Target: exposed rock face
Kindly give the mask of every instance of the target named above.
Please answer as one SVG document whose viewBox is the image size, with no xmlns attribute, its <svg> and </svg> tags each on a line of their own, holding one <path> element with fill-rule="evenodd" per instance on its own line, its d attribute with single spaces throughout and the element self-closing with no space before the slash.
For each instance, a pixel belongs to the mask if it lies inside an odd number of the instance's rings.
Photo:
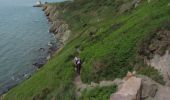
<svg viewBox="0 0 170 100">
<path fill-rule="evenodd" d="M 147 64 L 154 67 L 155 68 L 160 71 L 163 75 L 164 81 L 169 82 L 170 80 L 170 55 L 169 51 L 166 51 L 165 55 L 163 56 L 158 55 L 156 54 L 152 59 L 148 60 L 147 59 Z"/>
<path fill-rule="evenodd" d="M 144 100 L 170 100 L 170 87 L 164 86 L 163 86 L 159 84 L 147 77 L 142 76 L 142 92 L 141 99 Z"/>
<path fill-rule="evenodd" d="M 44 66 L 42 65 L 45 65 L 47 61 L 47 59 L 45 58 L 40 58 L 36 60 L 33 64 L 33 65 L 39 69 L 40 68 Z"/>
<path fill-rule="evenodd" d="M 128 2 L 123 4 L 120 8 L 119 11 L 119 13 L 122 13 L 130 10 L 137 7 L 142 0 L 132 0 Z"/>
<path fill-rule="evenodd" d="M 161 56 L 163 56 L 165 54 L 166 50 L 170 50 L 170 31 L 169 27 L 170 23 L 169 21 L 167 25 L 168 26 L 164 27 L 168 29 L 162 29 L 155 32 L 154 33 L 153 35 L 148 38 L 143 45 L 142 50 L 141 48 L 141 53 L 143 56 L 147 56 L 148 59 L 153 58 L 154 55 L 157 54 Z"/>
<path fill-rule="evenodd" d="M 57 13 L 57 6 L 48 4 L 43 5 L 43 10 L 45 13 L 46 16 L 48 16 L 49 19 L 49 21 L 53 21 L 57 19 L 57 14 L 59 14 Z M 56 14 L 57 13 L 57 14 Z"/>
<path fill-rule="evenodd" d="M 138 78 L 134 76 L 128 77 L 130 76 L 126 76 L 129 78 L 123 83 L 121 84 L 123 84 L 119 90 L 119 91 L 111 95 L 110 100 L 170 100 L 170 87 L 164 86 L 158 83 L 157 83 L 149 78 L 145 76 L 138 76 Z"/>
<path fill-rule="evenodd" d="M 158 70 L 160 71 L 164 78 L 165 83 L 170 81 L 170 52 L 169 54 L 170 48 L 170 22 L 168 22 L 166 23 L 160 28 L 154 31 L 152 35 L 146 38 L 148 39 L 144 40 L 142 46 L 141 44 L 141 49 L 139 51 L 140 56 L 144 59 L 145 64 L 146 64 L 153 67 Z"/>
<path fill-rule="evenodd" d="M 142 79 L 141 78 L 137 78 L 133 76 L 134 77 L 131 77 L 125 82 L 124 83 L 122 86 L 122 87 L 117 93 L 113 94 L 110 98 L 110 100 L 140 100 L 141 88 L 141 81 Z"/>
<path fill-rule="evenodd" d="M 60 8 L 55 5 L 45 4 L 43 7 L 43 9 L 45 13 L 45 14 L 48 18 L 51 23 L 51 27 L 49 31 L 53 33 L 54 33 L 55 37 L 59 40 L 60 40 L 60 42 L 64 44 L 68 39 L 70 37 L 71 31 L 70 31 L 67 23 L 60 17 L 59 10 L 61 10 Z"/>
<path fill-rule="evenodd" d="M 148 78 L 146 78 L 142 80 L 142 93 L 141 97 L 142 99 L 153 98 L 156 94 L 158 90 L 158 86 L 155 82 L 154 84 L 154 81 L 152 81 Z"/>
</svg>

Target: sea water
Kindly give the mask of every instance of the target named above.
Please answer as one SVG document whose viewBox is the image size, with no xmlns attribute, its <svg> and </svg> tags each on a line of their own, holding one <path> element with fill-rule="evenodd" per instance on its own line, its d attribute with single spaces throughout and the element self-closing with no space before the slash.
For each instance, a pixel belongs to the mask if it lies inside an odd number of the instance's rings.
<svg viewBox="0 0 170 100">
<path fill-rule="evenodd" d="M 55 40 L 52 34 L 48 32 L 49 28 L 49 24 L 41 8 L 36 8 L 32 7 L 36 2 L 36 0 L 1 0 L 0 7 L 0 94 L 4 93 L 5 92 L 19 83 L 30 76 L 37 69 L 33 66 L 33 62 L 38 59 L 47 55 L 48 46 L 48 42 L 51 41 L 55 41 Z M 44 0 L 41 2 L 52 2 L 52 1 L 56 2 L 63 1 L 61 0 Z M 40 51 L 39 49 L 44 47 L 45 51 Z"/>
</svg>

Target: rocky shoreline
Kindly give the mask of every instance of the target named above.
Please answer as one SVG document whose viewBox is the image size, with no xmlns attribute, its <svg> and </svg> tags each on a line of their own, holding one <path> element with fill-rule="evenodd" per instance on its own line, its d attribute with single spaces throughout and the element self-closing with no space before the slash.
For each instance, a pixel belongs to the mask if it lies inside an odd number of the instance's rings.
<svg viewBox="0 0 170 100">
<path fill-rule="evenodd" d="M 46 3 L 41 7 L 43 7 L 42 10 L 44 11 L 45 15 L 47 18 L 51 26 L 50 27 L 49 32 L 53 34 L 55 39 L 56 39 L 57 43 L 57 47 L 54 43 L 48 43 L 49 47 L 48 52 L 47 50 L 48 54 L 47 58 L 41 58 L 35 61 L 33 64 L 37 69 L 41 68 L 44 64 L 46 64 L 49 59 L 58 51 L 62 48 L 70 36 L 71 32 L 69 29 L 68 24 L 60 17 L 59 12 L 59 7 L 55 5 L 47 3 Z M 43 51 L 43 48 L 39 48 L 42 49 Z"/>
<path fill-rule="evenodd" d="M 59 19 L 59 14 L 57 10 L 59 8 L 55 5 L 51 5 L 53 4 L 45 3 L 47 4 L 42 5 L 43 10 L 47 18 L 51 25 L 49 31 L 51 33 L 53 33 L 55 39 L 56 39 L 55 43 L 54 43 L 50 41 L 48 44 L 49 48 L 48 49 L 40 48 L 39 47 L 39 52 L 43 51 L 41 52 L 47 53 L 47 56 L 41 57 L 40 58 L 35 60 L 32 64 L 35 68 L 35 70 L 34 71 L 30 71 L 26 72 L 25 73 L 18 76 L 14 76 L 11 80 L 4 85 L 0 87 L 0 97 L 2 96 L 12 88 L 16 86 L 25 80 L 29 79 L 31 76 L 36 70 L 36 69 L 40 69 L 42 67 L 50 60 L 53 55 L 60 51 L 70 36 L 71 32 L 69 29 L 68 25 L 65 21 L 60 18 Z"/>
<path fill-rule="evenodd" d="M 54 37 L 55 38 L 57 42 L 57 46 L 53 43 L 48 43 L 49 47 L 48 54 L 47 58 L 41 58 L 34 62 L 33 65 L 39 69 L 40 68 L 45 64 L 46 64 L 46 63 L 51 57 L 52 56 L 58 51 L 61 49 L 62 49 L 63 46 L 66 42 L 70 36 L 71 32 L 69 29 L 68 25 L 61 17 L 60 19 L 59 11 L 59 7 L 55 5 L 47 3 L 46 3 L 41 7 L 43 7 L 42 10 L 44 11 L 45 15 L 47 18 L 51 26 L 50 27 L 49 32 L 52 33 L 53 33 Z M 44 48 L 39 48 L 42 49 Z"/>
<path fill-rule="evenodd" d="M 58 7 L 55 5 L 49 4 L 47 3 L 43 5 L 43 12 L 44 10 L 46 17 L 47 15 L 48 20 L 51 24 L 51 26 L 49 30 L 49 32 L 53 33 L 56 39 L 59 40 L 60 44 L 63 45 L 64 45 L 70 36 L 71 32 L 69 29 L 68 24 L 60 17 L 59 13 L 58 9 L 59 11 L 59 7 Z"/>
</svg>

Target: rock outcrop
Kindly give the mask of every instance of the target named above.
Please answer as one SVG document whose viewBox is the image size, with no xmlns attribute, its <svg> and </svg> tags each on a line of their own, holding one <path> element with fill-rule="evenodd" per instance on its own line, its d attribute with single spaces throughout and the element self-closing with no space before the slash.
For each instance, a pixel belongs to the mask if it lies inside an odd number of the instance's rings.
<svg viewBox="0 0 170 100">
<path fill-rule="evenodd" d="M 68 39 L 70 37 L 71 31 L 70 32 L 69 27 L 67 23 L 60 17 L 59 10 L 62 10 L 56 5 L 48 4 L 44 4 L 46 5 L 43 5 L 43 10 L 49 21 L 50 23 L 51 21 L 51 26 L 49 30 L 50 32 L 54 33 L 56 39 L 58 39 L 62 44 L 66 44 L 65 43 Z"/>
<path fill-rule="evenodd" d="M 153 33 L 151 36 L 147 37 L 147 39 L 143 41 L 143 45 L 142 43 L 141 48 L 139 52 L 141 56 L 147 57 L 147 59 L 151 59 L 157 54 L 161 56 L 163 56 L 166 52 L 166 50 L 169 50 L 170 52 L 170 26 L 169 28 L 170 22 L 167 22 L 164 27 L 161 27 L 163 28 L 157 30 L 154 32 Z"/>
<path fill-rule="evenodd" d="M 119 13 L 123 13 L 137 7 L 139 5 L 142 0 L 132 0 L 130 1 L 129 1 L 120 6 L 119 11 Z"/>
<path fill-rule="evenodd" d="M 165 55 L 161 56 L 156 54 L 155 55 L 152 59 L 148 60 L 147 59 L 147 64 L 153 67 L 161 72 L 163 76 L 165 82 L 169 83 L 170 81 L 170 55 L 169 51 L 166 51 Z"/>
<path fill-rule="evenodd" d="M 170 87 L 164 86 L 158 83 L 157 83 L 149 78 L 144 76 L 141 76 L 142 80 L 142 91 L 141 100 L 170 100 Z"/>
<path fill-rule="evenodd" d="M 110 98 L 110 100 L 140 100 L 141 94 L 141 80 L 143 79 L 135 77 L 134 76 L 130 78 L 125 82 L 124 83 L 122 86 L 122 87 L 117 93 L 113 94 Z"/>
<path fill-rule="evenodd" d="M 170 48 L 170 22 L 168 21 L 159 28 L 152 32 L 152 34 L 145 39 L 141 45 L 139 52 L 139 54 L 143 59 L 145 63 L 146 64 L 153 67 L 159 71 L 160 71 L 163 76 L 165 82 L 170 82 L 170 52 L 169 54 Z"/>
<path fill-rule="evenodd" d="M 158 83 L 157 83 L 151 79 L 145 76 L 136 76 L 132 75 L 134 76 L 127 76 L 127 78 L 125 78 L 123 84 L 122 82 L 121 88 L 119 88 L 118 92 L 114 93 L 110 96 L 110 100 L 170 100 L 169 97 L 170 99 L 170 87 L 164 86 Z"/>
</svg>

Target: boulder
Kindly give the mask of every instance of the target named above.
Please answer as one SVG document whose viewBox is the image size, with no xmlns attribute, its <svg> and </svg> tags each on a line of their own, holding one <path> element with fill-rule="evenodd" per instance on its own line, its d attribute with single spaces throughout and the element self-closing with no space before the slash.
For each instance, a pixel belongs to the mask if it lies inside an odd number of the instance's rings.
<svg viewBox="0 0 170 100">
<path fill-rule="evenodd" d="M 127 2 L 121 5 L 119 9 L 119 13 L 123 13 L 137 7 L 140 3 L 142 0 L 133 0 L 128 2 Z"/>
<path fill-rule="evenodd" d="M 33 65 L 39 69 L 40 68 L 44 65 L 46 64 L 47 60 L 46 58 L 40 58 L 36 60 L 33 64 Z"/>
<path fill-rule="evenodd" d="M 164 86 L 160 84 L 145 76 L 139 75 L 137 75 L 137 76 L 129 72 L 126 77 L 125 79 L 124 77 L 124 81 L 118 91 L 119 92 L 114 93 L 110 96 L 110 100 L 170 100 L 170 87 L 166 86 Z"/>
<path fill-rule="evenodd" d="M 158 85 L 152 81 L 151 80 L 143 79 L 142 82 L 142 93 L 141 97 L 142 99 L 147 98 L 151 98 L 152 97 L 153 98 L 156 94 L 158 90 Z"/>
<path fill-rule="evenodd" d="M 144 76 L 140 76 L 142 79 L 142 92 L 141 99 L 144 100 L 170 100 L 170 87 L 164 86 L 158 83 L 157 83 L 149 78 Z"/>
<path fill-rule="evenodd" d="M 123 84 L 121 88 L 118 92 L 111 95 L 110 100 L 140 100 L 141 94 L 140 96 L 141 92 L 141 80 L 143 79 L 139 78 L 138 78 L 134 76 L 131 77 L 127 79 L 129 80 L 126 80 Z"/>
</svg>

